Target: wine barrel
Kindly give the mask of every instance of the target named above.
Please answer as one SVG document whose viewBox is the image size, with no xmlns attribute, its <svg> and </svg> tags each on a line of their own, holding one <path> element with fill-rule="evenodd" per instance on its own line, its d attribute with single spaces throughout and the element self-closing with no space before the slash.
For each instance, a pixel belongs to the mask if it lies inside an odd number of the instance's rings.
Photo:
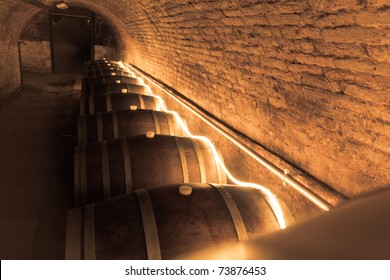
<svg viewBox="0 0 390 280">
<path fill-rule="evenodd" d="M 201 183 L 209 182 L 222 184 L 227 182 L 226 175 L 218 164 L 209 145 L 200 140 L 186 137 L 179 137 L 164 135 L 155 135 L 152 139 L 144 135 L 140 135 L 114 140 L 105 141 L 76 148 L 74 159 L 75 189 L 75 205 L 80 205 L 105 199 L 119 195 L 132 192 L 137 189 L 157 185 L 177 182 L 186 183 L 190 182 Z"/>
<path fill-rule="evenodd" d="M 185 259 L 220 259 L 220 256 L 232 256 L 236 260 L 240 259 L 251 260 L 375 260 L 390 260 L 390 189 L 386 188 L 379 191 L 354 197 L 342 205 L 336 208 L 301 222 L 284 230 L 260 237 L 241 244 L 233 244 L 218 248 L 211 248 L 188 255 Z"/>
<path fill-rule="evenodd" d="M 150 93 L 149 88 L 143 85 L 136 85 L 128 83 L 112 83 L 108 84 L 103 84 L 90 86 L 86 92 L 85 91 L 86 96 L 97 95 L 113 94 L 120 93 L 125 94 L 130 93 L 134 93 L 150 95 Z"/>
<path fill-rule="evenodd" d="M 133 106 L 140 109 L 148 109 L 160 111 L 165 104 L 162 100 L 154 96 L 138 94 L 105 94 L 107 95 L 90 96 L 86 98 L 81 98 L 80 103 L 80 114 L 81 116 L 90 114 L 94 114 L 100 112 L 109 112 L 113 111 L 126 110 Z"/>
<path fill-rule="evenodd" d="M 145 134 L 146 132 L 151 131 L 159 134 L 181 136 L 187 136 L 183 128 L 173 113 L 155 111 L 153 110 L 123 110 L 121 111 L 115 111 L 79 117 L 78 122 L 78 142 L 80 146 L 90 143 L 100 142 L 104 140 L 116 139 L 122 136 L 132 136 Z"/>
<path fill-rule="evenodd" d="M 100 76 L 102 77 L 83 78 L 82 83 L 82 96 L 87 96 L 88 92 L 90 91 L 91 87 L 104 85 L 105 84 L 127 84 L 140 85 L 144 84 L 138 79 L 133 77 L 119 76 Z"/>
<path fill-rule="evenodd" d="M 175 259 L 203 248 L 208 248 L 230 242 L 238 243 L 279 230 L 280 228 L 268 198 L 260 190 L 249 187 L 233 185 L 191 184 L 175 184 L 171 185 L 157 186 L 138 190 L 133 193 L 70 210 L 67 219 L 65 259 Z M 291 213 L 284 203 L 281 203 L 286 223 L 290 225 L 293 221 Z"/>
<path fill-rule="evenodd" d="M 91 77 L 108 76 L 123 76 L 134 77 L 134 74 L 126 70 L 97 70 L 95 71 L 88 71 L 87 76 Z"/>
</svg>

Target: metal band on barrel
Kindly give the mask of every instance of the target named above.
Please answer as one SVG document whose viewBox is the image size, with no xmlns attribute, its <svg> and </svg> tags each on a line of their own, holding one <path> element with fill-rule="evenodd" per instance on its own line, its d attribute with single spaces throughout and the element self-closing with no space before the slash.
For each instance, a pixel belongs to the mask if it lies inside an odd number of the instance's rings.
<svg viewBox="0 0 390 280">
<path fill-rule="evenodd" d="M 128 145 L 127 140 L 125 137 L 121 137 L 122 149 L 123 158 L 124 162 L 125 182 L 126 188 L 126 193 L 132 193 L 133 189 L 132 182 L 131 165 L 130 156 L 130 150 Z"/>
<path fill-rule="evenodd" d="M 183 146 L 181 142 L 181 140 L 182 139 L 174 137 L 176 143 L 180 159 L 182 171 L 183 177 L 183 181 L 184 183 L 188 183 L 189 182 L 189 178 L 187 162 L 184 151 Z"/>
<path fill-rule="evenodd" d="M 94 95 L 93 97 L 92 95 L 88 97 L 89 113 L 90 114 L 94 114 L 95 112 L 94 99 Z"/>
<path fill-rule="evenodd" d="M 141 215 L 144 231 L 146 248 L 147 252 L 147 256 L 149 260 L 161 260 L 161 252 L 158 233 L 153 209 L 153 205 L 150 197 L 146 189 L 139 189 L 135 191 L 139 203 L 139 207 Z"/>
<path fill-rule="evenodd" d="M 96 259 L 95 248 L 95 235 L 94 214 L 94 204 L 90 204 L 85 206 L 84 211 L 84 259 L 89 260 L 94 260 Z"/>
<path fill-rule="evenodd" d="M 83 124 L 83 122 L 82 117 L 79 117 L 78 120 L 77 130 L 78 142 L 78 146 L 81 146 L 83 144 L 83 140 L 84 140 L 82 137 L 82 130 L 84 129 Z"/>
<path fill-rule="evenodd" d="M 156 135 L 157 134 L 161 134 L 160 123 L 159 125 L 159 120 L 158 116 L 155 111 L 151 111 L 153 117 L 155 128 Z"/>
<path fill-rule="evenodd" d="M 161 111 L 162 109 L 159 101 L 158 98 L 156 98 L 152 96 L 151 97 L 153 100 L 155 110 L 157 110 Z"/>
<path fill-rule="evenodd" d="M 192 143 L 198 160 L 199 167 L 200 173 L 201 183 L 206 183 L 207 181 L 206 177 L 206 173 L 204 161 L 203 155 L 198 143 L 196 140 L 197 139 L 192 139 Z"/>
<path fill-rule="evenodd" d="M 171 135 L 171 136 L 175 135 L 174 127 L 172 119 L 174 118 L 173 114 L 169 113 L 166 113 L 165 115 L 167 122 L 169 131 L 169 135 Z"/>
<path fill-rule="evenodd" d="M 219 192 L 223 199 L 227 207 L 231 217 L 234 224 L 238 239 L 240 242 L 248 240 L 248 233 L 240 212 L 233 198 L 226 188 L 222 186 L 218 185 L 215 185 L 209 184 L 213 187 Z"/>
<path fill-rule="evenodd" d="M 202 183 L 206 183 L 207 182 L 206 167 L 204 164 L 204 160 L 202 151 L 199 146 L 198 142 L 196 139 L 192 139 L 192 144 L 194 147 L 197 160 L 198 158 L 200 176 L 200 180 Z"/>
<path fill-rule="evenodd" d="M 104 140 L 103 133 L 103 126 L 101 113 L 100 112 L 96 114 L 97 128 L 98 143 L 99 142 L 100 142 Z"/>
<path fill-rule="evenodd" d="M 114 136 L 113 134 L 114 139 L 120 138 L 119 137 L 118 120 L 117 112 L 116 111 L 112 111 L 112 115 L 113 127 L 113 132 Z"/>
<path fill-rule="evenodd" d="M 143 97 L 143 95 L 137 94 L 139 100 L 140 108 L 141 109 L 145 109 L 145 103 Z"/>
<path fill-rule="evenodd" d="M 87 172 L 86 167 L 87 153 L 87 149 L 85 146 L 80 148 L 80 169 L 79 167 L 80 173 L 80 203 L 81 205 L 87 202 L 88 198 L 87 181 Z"/>
<path fill-rule="evenodd" d="M 76 208 L 69 211 L 67 217 L 66 233 L 65 250 L 65 260 L 81 260 L 81 230 L 82 224 L 81 220 L 82 216 L 82 207 Z"/>
<path fill-rule="evenodd" d="M 105 95 L 106 99 L 106 108 L 107 112 L 111 112 L 112 110 L 112 104 L 111 95 L 109 94 L 107 94 Z"/>
<path fill-rule="evenodd" d="M 80 148 L 78 147 L 75 148 L 74 159 L 74 188 L 75 204 L 76 206 L 80 205 L 80 162 Z"/>
<path fill-rule="evenodd" d="M 80 103 L 80 115 L 83 116 L 85 115 L 85 99 L 83 98 L 81 98 Z"/>
<path fill-rule="evenodd" d="M 110 198 L 110 179 L 109 162 L 107 146 L 107 142 L 105 141 L 104 140 L 101 144 L 102 164 L 102 177 L 103 189 L 103 193 L 104 199 L 106 199 Z"/>
</svg>

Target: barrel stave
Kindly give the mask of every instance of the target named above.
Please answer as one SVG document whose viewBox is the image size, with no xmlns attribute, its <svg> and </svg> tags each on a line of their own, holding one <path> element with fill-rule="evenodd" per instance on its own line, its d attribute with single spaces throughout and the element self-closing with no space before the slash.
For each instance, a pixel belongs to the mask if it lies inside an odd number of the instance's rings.
<svg viewBox="0 0 390 280">
<path fill-rule="evenodd" d="M 120 259 L 147 259 L 145 240 L 143 234 L 143 227 L 139 209 L 138 202 L 135 196 L 128 196 L 124 197 L 119 197 L 119 199 L 114 198 L 111 203 L 100 205 L 96 205 L 95 210 L 95 229 L 96 259 L 107 259 L 111 260 Z"/>
</svg>

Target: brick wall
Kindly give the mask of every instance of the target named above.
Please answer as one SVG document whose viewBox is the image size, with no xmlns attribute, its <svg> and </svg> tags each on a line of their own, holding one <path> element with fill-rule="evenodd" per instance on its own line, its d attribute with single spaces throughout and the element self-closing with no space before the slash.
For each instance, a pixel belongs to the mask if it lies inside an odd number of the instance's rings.
<svg viewBox="0 0 390 280">
<path fill-rule="evenodd" d="M 131 12 L 124 20 L 130 37 L 126 42 L 127 52 L 126 59 L 165 82 L 232 126 L 288 161 L 348 196 L 389 186 L 390 59 L 390 1 L 322 1 L 318 0 L 302 1 L 275 0 L 271 1 L 198 1 L 187 2 L 167 1 L 144 1 L 139 5 L 133 5 Z"/>
<path fill-rule="evenodd" d="M 5 0 L 0 2 L 0 104 L 19 88 L 21 84 L 18 49 L 18 41 L 20 32 L 30 17 L 39 10 L 36 6 L 22 4 L 18 1 L 12 0 Z"/>
</svg>

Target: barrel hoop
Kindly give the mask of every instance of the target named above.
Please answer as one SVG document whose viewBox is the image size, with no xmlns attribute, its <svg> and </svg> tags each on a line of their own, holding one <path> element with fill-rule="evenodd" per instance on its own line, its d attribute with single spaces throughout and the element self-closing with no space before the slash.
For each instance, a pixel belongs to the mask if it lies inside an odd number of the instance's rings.
<svg viewBox="0 0 390 280">
<path fill-rule="evenodd" d="M 187 162 L 185 154 L 182 143 L 181 144 L 181 139 L 174 137 L 177 147 L 180 159 L 182 172 L 183 176 L 183 183 L 187 183 L 189 182 L 189 178 Z"/>
<path fill-rule="evenodd" d="M 102 164 L 102 177 L 103 189 L 103 193 L 104 199 L 106 199 L 110 198 L 110 179 L 109 162 L 107 146 L 107 142 L 105 141 L 104 140 L 101 144 Z"/>
<path fill-rule="evenodd" d="M 94 114 L 95 112 L 94 95 L 93 97 L 92 95 L 88 97 L 89 105 L 88 103 L 89 107 L 89 114 Z"/>
<path fill-rule="evenodd" d="M 161 107 L 158 99 L 152 96 L 153 101 L 155 110 L 161 110 L 162 108 Z"/>
<path fill-rule="evenodd" d="M 94 205 L 96 204 L 90 204 L 85 206 L 84 211 L 84 259 L 89 260 L 94 260 L 96 259 L 95 248 L 95 240 L 94 209 Z"/>
<path fill-rule="evenodd" d="M 118 118 L 117 113 L 116 111 L 112 111 L 112 115 L 113 127 L 113 133 L 114 139 L 120 138 L 119 137 Z"/>
<path fill-rule="evenodd" d="M 136 195 L 138 200 L 144 232 L 146 248 L 147 252 L 147 256 L 149 260 L 161 260 L 161 252 L 159 239 L 158 232 L 153 209 L 153 205 L 149 193 L 144 189 L 139 189 L 134 192 Z"/>
<path fill-rule="evenodd" d="M 237 235 L 238 241 L 242 242 L 248 240 L 248 235 L 246 227 L 240 212 L 233 198 L 226 188 L 220 185 L 215 185 L 209 184 L 213 187 L 219 192 L 223 199 L 227 207 L 231 217 L 234 224 Z"/>
<path fill-rule="evenodd" d="M 211 151 L 211 152 L 213 155 L 214 160 L 217 173 L 218 179 L 218 183 L 221 184 L 225 183 L 223 179 L 223 173 L 220 167 L 220 163 L 219 165 L 216 155 Z M 211 150 L 211 147 L 207 147 L 210 149 Z"/>
<path fill-rule="evenodd" d="M 141 109 L 145 109 L 145 103 L 142 95 L 138 94 L 137 95 L 139 100 L 140 108 Z"/>
<path fill-rule="evenodd" d="M 109 94 L 107 94 L 105 95 L 106 99 L 106 108 L 107 112 L 111 112 L 112 110 L 112 104 L 111 95 Z"/>
<path fill-rule="evenodd" d="M 78 147 L 75 148 L 74 159 L 74 188 L 75 204 L 76 206 L 80 205 L 80 148 Z"/>
<path fill-rule="evenodd" d="M 102 117 L 100 112 L 99 112 L 96 114 L 97 128 L 98 142 L 100 142 L 104 140 L 103 132 L 103 128 Z"/>
<path fill-rule="evenodd" d="M 82 207 L 81 207 L 70 210 L 67 215 L 66 235 L 65 254 L 65 260 L 81 260 L 81 248 L 82 226 L 81 218 L 82 216 Z"/>
<path fill-rule="evenodd" d="M 80 148 L 80 204 L 82 204 L 86 203 L 88 199 L 87 180 L 86 159 L 87 161 L 87 150 L 86 146 Z"/>
<path fill-rule="evenodd" d="M 80 103 L 80 116 L 84 116 L 85 114 L 85 99 L 83 98 L 81 98 Z"/>
<path fill-rule="evenodd" d="M 92 86 L 90 87 L 89 88 L 89 89 L 88 95 L 92 96 L 90 95 L 96 95 L 94 94 L 95 90 L 94 91 L 95 86 Z"/>
<path fill-rule="evenodd" d="M 127 141 L 126 137 L 121 137 L 122 149 L 123 158 L 124 162 L 125 182 L 126 188 L 126 193 L 131 193 L 133 192 L 132 177 L 131 169 L 130 150 Z"/>
<path fill-rule="evenodd" d="M 78 120 L 77 130 L 78 140 L 78 144 L 79 146 L 83 145 L 83 141 L 84 139 L 82 137 L 82 132 L 84 128 L 83 125 L 83 121 L 81 117 L 79 117 Z"/>
<path fill-rule="evenodd" d="M 195 152 L 198 160 L 200 173 L 201 183 L 205 183 L 207 182 L 205 166 L 204 162 L 204 158 L 199 146 L 198 142 L 194 139 L 192 139 L 192 143 L 194 147 Z"/>
<path fill-rule="evenodd" d="M 155 126 L 155 130 L 156 134 L 161 134 L 160 123 L 159 125 L 159 120 L 158 116 L 155 111 L 151 111 L 153 118 Z"/>
<path fill-rule="evenodd" d="M 173 114 L 169 113 L 166 113 L 165 115 L 167 122 L 169 131 L 169 135 L 174 136 L 172 135 L 176 135 L 175 134 L 174 128 L 173 121 L 172 119 L 174 118 Z"/>
</svg>

